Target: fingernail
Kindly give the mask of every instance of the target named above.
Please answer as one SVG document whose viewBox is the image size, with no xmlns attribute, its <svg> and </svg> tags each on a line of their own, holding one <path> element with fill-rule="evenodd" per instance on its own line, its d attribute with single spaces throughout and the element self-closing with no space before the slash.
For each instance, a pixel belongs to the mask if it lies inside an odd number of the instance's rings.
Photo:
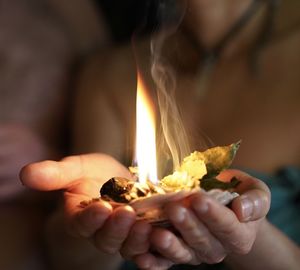
<svg viewBox="0 0 300 270">
<path fill-rule="evenodd" d="M 186 212 L 187 212 L 185 208 L 180 206 L 173 209 L 175 210 L 171 212 L 170 217 L 171 221 L 172 221 L 176 223 L 181 223 L 185 220 L 186 216 Z"/>
<path fill-rule="evenodd" d="M 253 201 L 249 199 L 246 197 L 242 198 L 241 199 L 241 207 L 243 218 L 246 221 L 250 220 L 252 216 L 254 210 L 254 206 Z"/>
</svg>

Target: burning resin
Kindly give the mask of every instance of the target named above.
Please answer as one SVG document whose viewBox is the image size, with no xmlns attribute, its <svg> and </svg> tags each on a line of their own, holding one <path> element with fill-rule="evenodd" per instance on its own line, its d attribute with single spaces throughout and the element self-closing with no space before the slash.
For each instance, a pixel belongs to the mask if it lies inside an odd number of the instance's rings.
<svg viewBox="0 0 300 270">
<path fill-rule="evenodd" d="M 100 191 L 101 198 L 108 201 L 112 201 L 120 203 L 128 203 L 133 200 L 144 197 L 146 197 L 152 194 L 164 194 L 165 192 L 161 187 L 153 185 L 149 180 L 146 184 L 142 184 L 138 182 L 119 177 L 114 177 L 107 181 L 102 187 Z"/>
<path fill-rule="evenodd" d="M 211 148 L 203 152 L 195 151 L 184 159 L 179 167 L 174 173 L 167 176 L 162 179 L 155 185 L 151 182 L 147 180 L 144 184 L 137 181 L 125 179 L 126 178 L 115 177 L 107 181 L 102 187 L 100 191 L 101 199 L 108 201 L 114 206 L 125 204 L 131 205 L 137 212 L 138 218 L 145 219 L 155 222 L 159 222 L 164 220 L 162 209 L 163 205 L 168 202 L 182 199 L 196 192 L 204 192 L 213 197 L 221 203 L 225 205 L 238 195 L 234 190 L 240 181 L 234 177 L 230 182 L 223 182 L 215 178 L 219 173 L 230 166 L 235 156 L 240 144 L 240 142 L 226 146 Z M 138 179 L 138 168 L 130 168 L 136 179 Z"/>
</svg>

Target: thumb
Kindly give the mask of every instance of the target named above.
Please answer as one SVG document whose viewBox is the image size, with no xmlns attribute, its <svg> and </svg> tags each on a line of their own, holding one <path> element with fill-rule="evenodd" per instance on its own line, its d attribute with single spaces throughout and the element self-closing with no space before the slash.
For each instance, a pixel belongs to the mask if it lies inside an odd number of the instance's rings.
<svg viewBox="0 0 300 270">
<path fill-rule="evenodd" d="M 250 175 L 238 170 L 234 170 L 230 169 L 232 170 L 227 170 L 221 173 L 219 177 L 224 181 L 228 181 L 234 177 L 235 177 L 242 182 L 237 186 L 236 191 L 241 195 L 232 201 L 231 208 L 235 213 L 238 218 L 241 222 L 254 221 L 265 217 L 268 212 L 270 208 L 271 194 L 269 189 L 267 185 L 262 181 Z"/>
<path fill-rule="evenodd" d="M 37 190 L 46 191 L 56 190 L 63 189 L 69 186 L 73 182 L 77 179 L 79 179 L 81 174 L 80 172 L 80 168 L 69 162 L 59 161 L 61 162 L 51 161 L 43 161 L 41 162 L 33 163 L 23 167 L 20 173 L 20 179 L 22 183 L 26 186 Z"/>
<path fill-rule="evenodd" d="M 264 190 L 257 189 L 253 189 L 246 192 L 237 198 L 232 202 L 232 209 L 235 213 L 241 222 L 245 222 L 258 220 L 266 216 L 270 208 L 270 193 Z"/>
<path fill-rule="evenodd" d="M 59 161 L 44 161 L 27 165 L 20 171 L 20 180 L 25 186 L 42 191 L 49 191 L 53 190 L 66 189 L 72 185 L 76 181 L 82 178 L 90 178 L 99 179 L 105 181 L 112 177 L 119 176 L 130 178 L 131 176 L 127 169 L 112 157 L 102 154 L 88 154 L 86 155 L 71 156 Z"/>
</svg>

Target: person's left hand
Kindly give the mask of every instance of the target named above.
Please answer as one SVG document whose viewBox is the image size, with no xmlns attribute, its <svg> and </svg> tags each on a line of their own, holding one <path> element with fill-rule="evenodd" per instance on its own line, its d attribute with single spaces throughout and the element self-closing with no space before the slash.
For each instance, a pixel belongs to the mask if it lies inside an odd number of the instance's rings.
<svg viewBox="0 0 300 270">
<path fill-rule="evenodd" d="M 117 253 L 125 240 L 131 227 L 135 222 L 136 218 L 134 210 L 129 206 L 121 206 L 114 209 L 107 201 L 99 200 L 82 207 L 81 201 L 89 201 L 95 198 L 99 198 L 99 192 L 102 185 L 109 179 L 117 176 L 129 179 L 132 177 L 128 169 L 112 157 L 104 154 L 94 154 L 71 156 L 65 158 L 60 161 L 44 161 L 27 165 L 20 171 L 20 176 L 22 183 L 26 186 L 36 190 L 45 191 L 64 190 L 64 200 L 61 208 L 65 225 L 65 231 L 72 236 L 91 241 L 97 249 L 105 253 L 113 254 Z"/>
<path fill-rule="evenodd" d="M 146 224 L 141 224 L 135 229 L 135 233 L 131 233 L 123 246 L 122 253 L 124 257 L 133 259 L 141 269 L 149 269 L 162 270 L 167 269 L 174 264 L 186 264 L 197 265 L 203 263 L 213 264 L 221 262 L 229 253 L 242 254 L 247 254 L 250 250 L 255 240 L 257 232 L 261 222 L 268 212 L 270 205 L 270 193 L 268 188 L 263 182 L 240 171 L 234 170 L 227 170 L 218 177 L 225 181 L 229 181 L 233 177 L 237 177 L 241 182 L 237 190 L 241 195 L 233 201 L 230 208 L 222 205 L 210 197 L 200 192 L 183 201 L 168 204 L 165 208 L 165 212 L 175 229 L 175 232 L 164 228 L 154 228 L 149 236 L 149 234 Z M 150 238 L 150 245 L 148 242 Z"/>
</svg>

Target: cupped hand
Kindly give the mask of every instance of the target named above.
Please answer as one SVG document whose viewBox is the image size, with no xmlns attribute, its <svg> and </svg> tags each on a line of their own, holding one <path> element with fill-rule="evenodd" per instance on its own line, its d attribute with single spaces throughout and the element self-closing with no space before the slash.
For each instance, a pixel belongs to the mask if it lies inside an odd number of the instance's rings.
<svg viewBox="0 0 300 270">
<path fill-rule="evenodd" d="M 104 182 L 113 177 L 119 176 L 130 179 L 132 174 L 122 165 L 110 156 L 99 154 L 88 154 L 86 155 L 72 156 L 65 158 L 59 162 L 51 161 L 45 161 L 28 165 L 21 170 L 20 177 L 24 185 L 34 189 L 43 191 L 64 190 L 64 208 L 66 227 L 68 231 L 74 236 L 84 237 L 90 239 L 98 249 L 104 252 L 112 254 L 118 252 L 129 233 L 131 227 L 135 221 L 135 212 L 129 206 L 119 207 L 113 210 L 109 203 L 100 200 L 91 204 L 84 208 L 79 206 L 81 202 L 94 198 L 98 198 L 100 189 Z"/>
<path fill-rule="evenodd" d="M 174 264 L 188 264 L 197 265 L 203 263 L 207 263 L 212 264 L 221 262 L 229 253 L 242 254 L 247 254 L 250 250 L 255 240 L 258 229 L 262 221 L 268 212 L 270 205 L 270 192 L 266 185 L 261 181 L 249 175 L 237 170 L 227 170 L 218 177 L 225 182 L 235 177 L 242 181 L 236 190 L 242 195 L 236 198 L 232 203 L 230 208 L 222 205 L 210 197 L 205 194 L 200 192 L 183 201 L 168 204 L 164 209 L 175 230 L 170 230 L 162 228 L 154 228 L 149 236 L 151 248 L 155 252 L 150 252 L 147 248 L 145 239 L 139 242 L 144 244 L 144 248 L 145 252 L 136 253 L 128 248 L 125 253 L 134 260 L 141 269 L 149 269 L 162 270 L 167 269 Z M 127 241 L 131 241 L 129 236 Z"/>
</svg>

